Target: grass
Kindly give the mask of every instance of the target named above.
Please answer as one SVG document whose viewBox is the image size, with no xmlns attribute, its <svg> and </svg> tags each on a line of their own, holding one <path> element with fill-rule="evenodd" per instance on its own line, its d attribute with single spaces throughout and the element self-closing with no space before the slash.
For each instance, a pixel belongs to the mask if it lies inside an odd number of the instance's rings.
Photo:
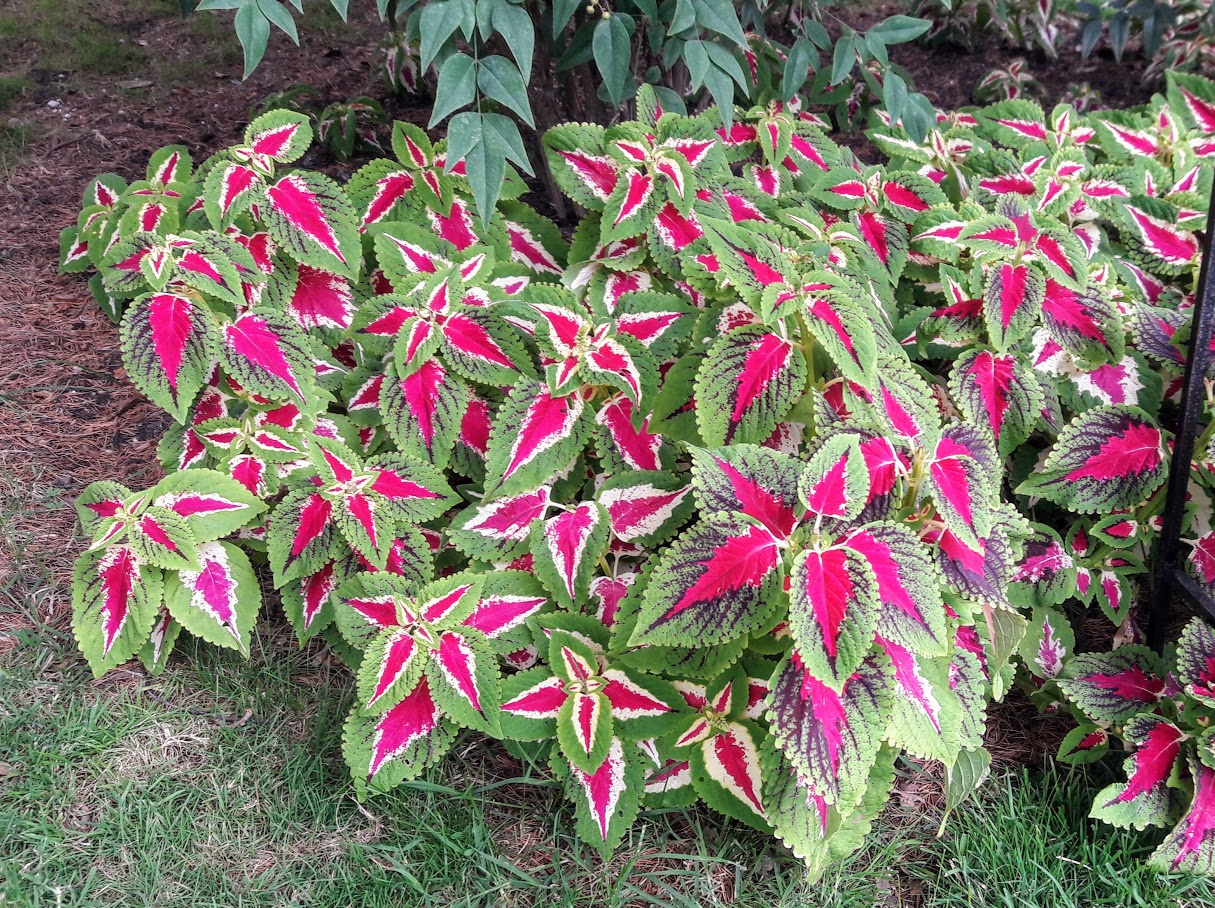
<svg viewBox="0 0 1215 908">
<path fill-rule="evenodd" d="M 66 594 L 15 516 L 67 506 L 55 489 L 8 474 L 0 475 L 0 548 L 12 561 L 0 574 L 0 907 L 15 908 L 332 906 L 654 908 L 941 908 L 966 905 L 996 908 L 1215 908 L 1215 884 L 1151 872 L 1142 863 L 1159 837 L 1104 827 L 1086 819 L 1091 792 L 1108 780 L 1109 768 L 1004 775 L 988 783 L 979 799 L 960 808 L 939 840 L 933 811 L 895 798 L 867 847 L 810 885 L 774 840 L 701 811 L 653 811 L 642 817 L 615 858 L 606 863 L 572 839 L 573 815 L 543 771 L 470 738 L 424 778 L 362 805 L 355 800 L 340 754 L 341 727 L 351 700 L 350 678 L 318 649 L 297 650 L 285 627 L 270 622 L 256 638 L 251 658 L 186 641 L 160 679 L 122 669 L 93 681 L 61 619 L 45 623 L 45 613 L 62 613 Z"/>
<path fill-rule="evenodd" d="M 250 661 L 211 647 L 186 645 L 161 679 L 121 671 L 95 683 L 78 657 L 69 634 L 35 620 L 33 602 L 14 648 L 0 654 L 0 903 L 24 908 L 146 905 L 233 908 L 252 906 L 587 906 L 739 906 L 743 908 L 840 908 L 978 906 L 1025 908 L 1215 906 L 1215 887 L 1206 882 L 1162 876 L 1142 866 L 1152 838 L 1090 823 L 1085 817 L 1095 779 L 1061 772 L 1009 775 L 989 783 L 981 800 L 959 810 L 943 839 L 932 838 L 933 817 L 909 821 L 892 809 L 893 826 L 879 831 L 869 847 L 810 886 L 772 840 L 699 812 L 657 811 L 646 816 L 612 862 L 605 863 L 571 839 L 572 815 L 541 771 L 506 760 L 495 750 L 469 740 L 425 778 L 362 806 L 355 801 L 339 754 L 341 727 L 351 696 L 348 678 L 314 650 L 297 651 L 277 627 L 260 635 Z M 52 595 L 35 564 L 16 577 L 35 598 Z"/>
</svg>

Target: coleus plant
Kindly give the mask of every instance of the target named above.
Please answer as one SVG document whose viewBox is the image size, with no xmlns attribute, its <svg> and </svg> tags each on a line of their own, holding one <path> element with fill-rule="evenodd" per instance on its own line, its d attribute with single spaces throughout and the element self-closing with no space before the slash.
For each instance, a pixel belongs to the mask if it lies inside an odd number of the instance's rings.
<svg viewBox="0 0 1215 908">
<path fill-rule="evenodd" d="M 300 641 L 324 640 L 358 676 L 343 748 L 359 793 L 381 791 L 432 766 L 466 728 L 546 757 L 576 807 L 582 837 L 607 852 L 646 804 L 705 804 L 780 837 L 815 872 L 857 846 L 887 797 L 898 759 L 944 763 L 952 804 L 982 777 L 985 707 L 1019 681 L 1044 702 L 1068 696 L 1063 676 L 1076 641 L 1066 612 L 1096 599 L 1124 642 L 1135 638 L 1132 596 L 1155 530 L 1169 441 L 1152 415 L 1174 389 L 1197 262 L 1197 198 L 1211 185 L 1205 146 L 1215 94 L 1206 82 L 1181 80 L 1145 114 L 1085 118 L 1019 101 L 939 118 L 926 144 L 914 143 L 896 119 L 872 131 L 892 162 L 867 166 L 826 137 L 814 115 L 776 101 L 723 116 L 671 114 L 643 87 L 633 122 L 556 126 L 544 138 L 553 178 L 587 213 L 570 238 L 520 200 L 523 183 L 509 174 L 494 208 L 479 207 L 464 166 L 415 126 L 395 125 L 392 157 L 369 162 L 344 185 L 291 167 L 311 139 L 305 118 L 278 111 L 252 123 L 243 143 L 191 170 L 183 148 L 158 153 L 140 184 L 104 175 L 89 186 L 79 224 L 63 233 L 64 269 L 97 268 L 96 295 L 122 322 L 124 360 L 135 383 L 176 418 L 159 452 L 170 478 L 146 493 L 94 485 L 79 500 L 93 547 L 82 557 L 75 597 L 77 636 L 98 673 L 139 652 L 159 672 L 180 628 L 241 649 L 256 608 L 245 568 L 267 574 Z M 172 509 L 179 490 L 244 504 L 221 524 Z M 1209 531 L 1197 502 L 1190 531 Z"/>
<path fill-rule="evenodd" d="M 1111 652 L 1082 654 L 1069 662 L 1059 684 L 1083 720 L 1062 742 L 1059 756 L 1064 762 L 1087 763 L 1103 758 L 1119 740 L 1128 754 L 1124 763 L 1127 781 L 1111 784 L 1096 794 L 1090 815 L 1119 827 L 1164 827 L 1169 831 L 1148 862 L 1164 871 L 1185 871 L 1210 875 L 1215 869 L 1215 825 L 1212 821 L 1212 803 L 1215 798 L 1215 734 L 1211 726 L 1215 700 L 1215 633 L 1200 619 L 1191 620 L 1165 659 L 1142 646 L 1128 645 Z"/>
</svg>

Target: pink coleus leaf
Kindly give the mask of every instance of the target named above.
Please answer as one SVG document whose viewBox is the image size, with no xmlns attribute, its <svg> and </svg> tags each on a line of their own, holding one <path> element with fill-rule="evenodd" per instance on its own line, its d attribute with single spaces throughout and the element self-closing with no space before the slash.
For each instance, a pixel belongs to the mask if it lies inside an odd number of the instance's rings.
<svg viewBox="0 0 1215 908">
<path fill-rule="evenodd" d="M 351 326 L 356 308 L 353 291 L 347 279 L 340 275 L 321 269 L 302 264 L 297 266 L 295 283 L 286 299 L 287 311 L 303 329 L 329 328 L 345 329 Z"/>
<path fill-rule="evenodd" d="M 243 551 L 230 543 L 208 542 L 198 547 L 198 558 L 201 569 L 194 571 L 183 570 L 169 576 L 165 591 L 166 605 L 173 617 L 192 633 L 214 643 L 248 653 L 252 627 L 261 603 L 260 589 L 248 558 Z"/>
<path fill-rule="evenodd" d="M 208 377 L 218 344 L 218 330 L 208 308 L 187 297 L 171 293 L 154 293 L 136 299 L 123 320 L 121 343 L 128 374 L 139 389 L 181 421 L 185 420 L 188 408 Z"/>
<path fill-rule="evenodd" d="M 296 172 L 280 178 L 266 189 L 267 206 L 264 217 L 267 229 L 279 247 L 300 262 L 352 277 L 356 277 L 360 266 L 360 246 L 353 207 L 339 186 L 325 176 Z"/>
<path fill-rule="evenodd" d="M 798 486 L 802 463 L 786 456 L 753 446 L 734 446 L 715 450 L 691 449 L 693 471 L 693 484 L 700 510 L 707 513 L 724 511 L 741 513 L 759 522 L 778 539 L 788 539 L 798 522 Z"/>
<path fill-rule="evenodd" d="M 872 569 L 858 553 L 847 548 L 837 547 L 822 551 L 812 550 L 802 553 L 793 564 L 789 594 L 789 626 L 806 669 L 838 690 L 857 668 L 871 647 L 881 605 L 878 595 L 878 586 Z"/>
<path fill-rule="evenodd" d="M 1063 430 L 1043 467 L 1017 488 L 1020 493 L 1044 497 L 1081 514 L 1130 508 L 1161 486 L 1165 473 L 1165 440 L 1162 432 L 1143 411 L 1127 406 L 1105 406 L 1086 411 Z"/>
<path fill-rule="evenodd" d="M 807 368 L 803 352 L 789 341 L 758 326 L 746 326 L 730 332 L 711 347 L 697 375 L 695 395 L 698 404 L 696 414 L 701 436 L 708 445 L 746 442 L 761 442 L 769 436 L 804 391 Z"/>
<path fill-rule="evenodd" d="M 459 549 L 474 557 L 496 556 L 513 557 L 523 550 L 528 539 L 533 521 L 543 518 L 550 506 L 551 496 L 550 488 L 545 486 L 533 491 L 502 496 L 487 497 L 462 511 L 453 522 L 449 532 L 454 543 Z"/>
<path fill-rule="evenodd" d="M 487 459 L 488 484 L 509 492 L 537 485 L 560 469 L 580 451 L 589 427 L 584 419 L 585 401 L 580 393 L 558 396 L 551 394 L 547 388 L 527 381 L 521 381 L 514 386 L 499 412 L 491 437 L 489 455 Z"/>
<path fill-rule="evenodd" d="M 1191 756 L 1188 762 L 1194 793 L 1186 812 L 1152 855 L 1151 866 L 1171 872 L 1210 873 L 1215 864 L 1215 771 Z"/>
<path fill-rule="evenodd" d="M 634 470 L 659 470 L 663 464 L 659 456 L 663 443 L 663 436 L 650 433 L 648 419 L 644 421 L 640 429 L 635 426 L 633 418 L 634 412 L 633 402 L 626 397 L 620 396 L 608 400 L 594 418 L 612 451 L 625 465 Z"/>
<path fill-rule="evenodd" d="M 1078 654 L 1070 660 L 1059 683 L 1066 696 L 1089 717 L 1100 722 L 1123 722 L 1137 713 L 1153 708 L 1166 691 L 1166 681 L 1158 657 L 1145 647 L 1137 645 L 1125 645 L 1112 652 Z"/>
<path fill-rule="evenodd" d="M 104 671 L 130 658 L 139 650 L 155 623 L 162 597 L 161 572 L 142 565 L 134 549 L 128 546 L 118 545 L 87 553 L 77 561 L 73 575 L 72 605 L 74 634 L 95 675 L 99 677 Z"/>
<path fill-rule="evenodd" d="M 944 616 L 936 570 L 921 541 L 907 528 L 891 522 L 875 522 L 848 534 L 840 543 L 843 547 L 859 554 L 869 566 L 877 583 L 877 596 L 882 605 L 878 615 L 877 632 L 886 638 L 918 652 L 939 652 L 946 638 Z"/>
<path fill-rule="evenodd" d="M 536 573 L 546 585 L 556 601 L 568 608 L 575 608 L 586 598 L 591 578 L 598 560 L 607 544 L 608 534 L 607 516 L 599 505 L 592 501 L 579 503 L 574 509 L 562 512 L 535 527 L 532 538 L 532 548 Z"/>
<path fill-rule="evenodd" d="M 269 310 L 255 309 L 241 315 L 223 329 L 222 363 L 243 386 L 275 398 L 293 400 L 306 408 L 316 405 L 312 393 L 313 378 L 312 357 L 309 347 L 299 328 L 277 313 Z"/>
<path fill-rule="evenodd" d="M 451 455 L 452 447 L 470 405 L 470 394 L 467 386 L 437 359 L 429 359 L 401 378 L 396 376 L 386 377 L 380 391 L 380 404 L 386 426 L 400 450 L 440 467 L 445 467 Z"/>
<path fill-rule="evenodd" d="M 664 553 L 648 586 L 632 643 L 684 644 L 725 642 L 758 627 L 771 611 L 779 553 L 778 540 L 767 530 L 732 514 L 719 514 L 686 530 Z"/>
<path fill-rule="evenodd" d="M 690 510 L 690 486 L 682 486 L 667 474 L 648 475 L 639 473 L 609 480 L 600 490 L 598 500 L 606 511 L 613 536 L 624 541 L 644 543 L 664 538 L 675 522 L 686 518 Z"/>
<path fill-rule="evenodd" d="M 866 784 L 887 724 L 892 695 L 889 665 L 870 657 L 859 670 L 847 678 L 839 691 L 817 679 L 805 666 L 796 650 L 775 674 L 770 709 L 771 731 L 778 747 L 814 790 L 829 803 L 853 804 Z"/>
<path fill-rule="evenodd" d="M 445 732 L 440 713 L 427 680 L 423 678 L 406 697 L 382 715 L 367 714 L 356 711 L 347 722 L 344 738 L 344 752 L 353 772 L 362 784 L 375 783 L 377 774 L 395 775 L 397 780 L 415 775 L 448 747 L 453 736 Z"/>
<path fill-rule="evenodd" d="M 842 434 L 827 438 L 815 453 L 803 472 L 799 484 L 799 495 L 809 514 L 817 520 L 824 518 L 850 521 L 860 515 L 869 499 L 870 489 L 869 472 L 861 450 L 859 435 Z"/>
</svg>

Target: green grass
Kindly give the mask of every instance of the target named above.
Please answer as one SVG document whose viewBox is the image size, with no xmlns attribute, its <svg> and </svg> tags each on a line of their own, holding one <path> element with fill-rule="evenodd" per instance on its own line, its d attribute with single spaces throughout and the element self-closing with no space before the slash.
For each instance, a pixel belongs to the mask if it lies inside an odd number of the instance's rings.
<svg viewBox="0 0 1215 908">
<path fill-rule="evenodd" d="M 11 555 L 11 567 L 0 572 L 0 907 L 9 908 L 340 906 L 658 908 L 940 908 L 966 905 L 987 908 L 1215 908 L 1215 884 L 1151 872 L 1142 863 L 1159 836 L 1116 830 L 1087 820 L 1088 800 L 1110 771 L 1024 773 L 996 778 L 952 818 L 943 839 L 933 837 L 938 818 L 913 797 L 904 805 L 897 794 L 867 847 L 811 885 L 774 840 L 702 811 L 651 811 L 640 820 L 614 859 L 606 863 L 572 838 L 573 815 L 545 773 L 472 738 L 462 741 L 438 769 L 384 797 L 358 804 L 340 755 L 341 728 L 351 697 L 350 678 L 318 649 L 298 650 L 284 625 L 264 625 L 248 662 L 230 651 L 185 642 L 160 679 L 122 668 L 94 682 L 63 623 L 67 596 L 14 515 L 67 506 L 53 487 L 17 480 L 0 462 L 0 550 Z"/>
<path fill-rule="evenodd" d="M 1215 905 L 1215 883 L 1189 877 L 1169 876 L 1147 868 L 1145 861 L 1162 836 L 1160 832 L 1138 833 L 1114 828 L 1087 818 L 1094 791 L 1114 778 L 1107 767 L 1097 767 L 1089 771 L 1063 769 L 1007 775 L 987 785 L 980 800 L 964 807 L 949 823 L 945 838 L 924 840 L 917 860 L 905 865 L 908 877 L 920 880 L 925 896 L 921 908 L 972 905 L 988 908 L 1109 908 L 1208 908 Z"/>
</svg>

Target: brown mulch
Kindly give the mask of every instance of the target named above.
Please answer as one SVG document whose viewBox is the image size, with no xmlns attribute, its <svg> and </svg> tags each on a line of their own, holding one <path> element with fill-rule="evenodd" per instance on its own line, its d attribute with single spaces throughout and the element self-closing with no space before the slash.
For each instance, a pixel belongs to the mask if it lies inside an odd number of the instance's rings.
<svg viewBox="0 0 1215 908">
<path fill-rule="evenodd" d="M 253 77 L 241 83 L 239 69 L 219 70 L 170 88 L 120 78 L 93 80 L 86 89 L 44 70 L 33 70 L 34 89 L 10 115 L 35 129 L 36 139 L 19 161 L 0 177 L 0 522 L 0 590 L 22 590 L 23 584 L 11 584 L 14 572 L 37 564 L 46 588 L 67 591 L 77 548 L 74 511 L 66 505 L 91 481 L 109 477 L 139 488 L 160 475 L 154 451 L 168 417 L 139 394 L 126 379 L 119 352 L 117 328 L 97 309 L 83 275 L 58 275 L 59 231 L 75 221 L 84 187 L 94 174 L 114 171 L 129 181 L 142 178 L 150 153 L 167 144 L 186 144 L 197 161 L 238 140 L 256 102 L 296 82 L 312 85 L 325 97 L 345 98 L 377 88 L 370 67 L 379 32 L 371 9 L 352 16 L 356 39 L 336 48 L 305 32 L 301 52 L 279 39 Z M 188 36 L 175 16 L 125 24 L 133 40 L 170 60 L 191 54 Z M 0 601 L 0 636 L 34 617 L 20 603 Z M 66 594 L 41 599 L 38 618 L 58 623 L 66 619 Z"/>
</svg>

